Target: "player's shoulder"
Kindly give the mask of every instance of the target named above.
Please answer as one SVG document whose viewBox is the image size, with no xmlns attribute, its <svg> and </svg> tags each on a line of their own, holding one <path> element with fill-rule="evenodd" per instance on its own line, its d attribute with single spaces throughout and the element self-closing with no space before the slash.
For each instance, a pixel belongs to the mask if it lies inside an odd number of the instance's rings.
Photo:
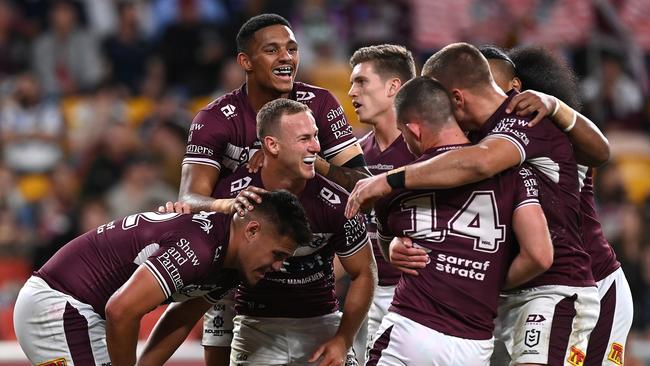
<svg viewBox="0 0 650 366">
<path fill-rule="evenodd" d="M 329 90 L 320 87 L 305 83 L 299 82 L 294 82 L 294 86 L 292 95 L 296 101 L 304 103 L 309 105 L 313 102 L 323 102 L 331 100 L 335 100 L 333 94 Z"/>
<path fill-rule="evenodd" d="M 245 167 L 240 167 L 232 174 L 219 181 L 217 185 L 217 191 L 221 191 L 223 193 L 227 193 L 227 195 L 234 196 L 243 190 L 250 186 L 261 186 L 261 179 L 259 179 L 259 172 L 255 173 L 251 173 Z"/>
<path fill-rule="evenodd" d="M 209 103 L 199 111 L 199 114 L 208 115 L 221 119 L 231 119 L 237 117 L 242 112 L 244 101 L 246 97 L 241 88 L 238 88 L 215 99 Z"/>
</svg>

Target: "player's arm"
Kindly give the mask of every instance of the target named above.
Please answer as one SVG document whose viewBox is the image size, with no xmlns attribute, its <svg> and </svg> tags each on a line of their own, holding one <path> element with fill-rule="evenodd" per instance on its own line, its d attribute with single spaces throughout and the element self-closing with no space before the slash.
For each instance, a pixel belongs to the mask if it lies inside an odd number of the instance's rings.
<svg viewBox="0 0 650 366">
<path fill-rule="evenodd" d="M 105 307 L 106 319 L 106 332 L 107 346 L 112 365 L 117 366 L 127 365 L 131 366 L 136 364 L 136 350 L 140 321 L 144 315 L 162 303 L 165 299 L 165 294 L 157 281 L 148 269 L 143 265 L 138 268 L 127 282 L 111 296 Z"/>
<path fill-rule="evenodd" d="M 138 365 L 144 366 L 151 365 L 163 365 L 172 356 L 175 351 L 184 341 L 196 323 L 209 308 L 211 304 L 201 297 L 178 303 L 172 303 L 167 309 L 154 328 L 146 343 L 143 351 L 139 358 Z"/>
<path fill-rule="evenodd" d="M 316 161 L 315 168 L 317 172 L 332 181 L 340 185 L 348 191 L 352 190 L 357 181 L 368 177 L 371 175 L 367 168 L 361 147 L 356 143 L 347 147 L 336 155 L 328 160 L 318 156 Z"/>
<path fill-rule="evenodd" d="M 610 151 L 609 143 L 607 139 L 593 122 L 557 98 L 537 91 L 527 90 L 513 97 L 507 107 L 505 112 L 516 111 L 517 115 L 523 116 L 538 113 L 528 125 L 533 126 L 540 122 L 544 117 L 548 117 L 562 130 L 566 132 L 573 145 L 576 159 L 581 164 L 595 167 L 601 165 L 609 161 Z"/>
<path fill-rule="evenodd" d="M 508 271 L 505 284 L 506 289 L 517 287 L 531 280 L 544 272 L 552 265 L 553 259 L 553 248 L 545 216 L 541 207 L 538 203 L 521 206 L 514 211 L 512 223 L 514 232 L 520 248 L 519 254 L 515 257 Z"/>
<path fill-rule="evenodd" d="M 341 264 L 350 277 L 350 282 L 343 311 L 343 315 L 338 329 L 335 335 L 315 351 L 308 362 L 315 362 L 321 357 L 320 365 L 340 365 L 345 356 L 348 349 L 352 346 L 354 338 L 370 307 L 377 282 L 377 272 L 376 265 L 369 240 L 364 246 L 351 256 L 340 257 Z"/>
</svg>

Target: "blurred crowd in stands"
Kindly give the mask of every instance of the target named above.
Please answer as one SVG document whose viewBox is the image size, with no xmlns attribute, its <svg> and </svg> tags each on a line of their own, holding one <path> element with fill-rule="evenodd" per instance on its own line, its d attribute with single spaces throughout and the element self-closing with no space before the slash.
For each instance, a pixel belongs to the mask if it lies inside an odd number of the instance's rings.
<svg viewBox="0 0 650 366">
<path fill-rule="evenodd" d="M 612 145 L 612 161 L 597 171 L 596 192 L 601 222 L 624 267 L 634 295 L 636 314 L 634 325 L 635 334 L 650 338 L 650 23 L 650 1 L 641 0 L 274 0 L 0 0 L 0 309 L 9 309 L 23 281 L 67 240 L 126 213 L 154 210 L 161 203 L 176 198 L 187 133 L 193 114 L 216 97 L 242 85 L 245 76 L 235 61 L 235 33 L 246 18 L 264 12 L 278 13 L 291 21 L 300 45 L 301 63 L 298 79 L 331 90 L 341 102 L 358 136 L 367 130 L 357 122 L 347 94 L 349 86 L 349 56 L 359 46 L 382 43 L 397 43 L 410 47 L 420 64 L 434 51 L 451 42 L 464 40 L 478 45 L 491 44 L 506 48 L 531 44 L 545 46 L 565 58 L 579 76 L 584 113 L 605 131 Z M 0 321 L 0 340 L 9 334 L 7 322 Z"/>
</svg>

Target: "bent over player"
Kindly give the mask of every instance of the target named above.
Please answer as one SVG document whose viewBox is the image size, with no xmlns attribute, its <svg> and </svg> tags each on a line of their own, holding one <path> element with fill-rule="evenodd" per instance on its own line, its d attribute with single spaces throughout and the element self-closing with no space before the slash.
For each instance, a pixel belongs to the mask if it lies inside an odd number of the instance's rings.
<svg viewBox="0 0 650 366">
<path fill-rule="evenodd" d="M 298 244 L 305 244 L 312 235 L 304 211 L 295 197 L 287 192 L 263 193 L 264 201 L 256 206 L 255 211 L 244 218 L 210 212 L 195 214 L 162 214 L 149 212 L 134 214 L 119 220 L 112 221 L 82 235 L 68 243 L 28 280 L 20 292 L 15 306 L 14 323 L 19 344 L 33 365 L 51 362 L 72 365 L 134 365 L 136 361 L 136 344 L 141 317 L 162 303 L 199 297 L 208 307 L 243 279 L 252 286 L 268 271 L 279 270 L 284 260 L 294 253 Z"/>
</svg>

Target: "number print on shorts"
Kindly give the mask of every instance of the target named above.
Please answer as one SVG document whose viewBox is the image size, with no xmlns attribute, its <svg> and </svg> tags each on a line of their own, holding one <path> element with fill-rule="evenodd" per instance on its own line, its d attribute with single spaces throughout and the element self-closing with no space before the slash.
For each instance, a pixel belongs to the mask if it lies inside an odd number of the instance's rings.
<svg viewBox="0 0 650 366">
<path fill-rule="evenodd" d="M 438 221 L 435 192 L 407 198 L 401 202 L 401 211 L 411 211 L 411 228 L 404 231 L 405 234 L 413 238 L 435 243 L 441 243 L 448 234 L 473 240 L 474 250 L 483 252 L 492 253 L 498 251 L 499 246 L 505 239 L 505 226 L 499 223 L 496 201 L 493 191 L 475 191 L 463 206 L 449 221 L 446 228 L 440 228 Z"/>
</svg>

